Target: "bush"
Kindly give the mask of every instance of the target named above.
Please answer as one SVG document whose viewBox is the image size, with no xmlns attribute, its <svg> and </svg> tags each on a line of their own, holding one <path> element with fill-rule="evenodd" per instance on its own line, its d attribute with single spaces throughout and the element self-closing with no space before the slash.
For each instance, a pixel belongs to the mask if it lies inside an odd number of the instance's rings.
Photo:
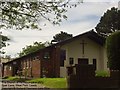
<svg viewBox="0 0 120 90">
<path fill-rule="evenodd" d="M 120 70 L 120 32 L 116 32 L 114 33 L 109 36 L 108 37 L 106 41 L 107 52 L 108 62 L 109 68 L 112 70 Z"/>
<path fill-rule="evenodd" d="M 110 72 L 106 71 L 96 71 L 96 76 L 99 77 L 110 77 Z"/>
</svg>

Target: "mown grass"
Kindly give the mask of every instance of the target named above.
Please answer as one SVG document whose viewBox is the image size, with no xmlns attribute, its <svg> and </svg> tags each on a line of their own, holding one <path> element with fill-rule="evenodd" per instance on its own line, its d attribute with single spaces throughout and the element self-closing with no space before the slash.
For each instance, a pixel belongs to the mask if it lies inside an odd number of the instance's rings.
<svg viewBox="0 0 120 90">
<path fill-rule="evenodd" d="M 67 82 L 66 78 L 36 78 L 38 79 L 28 80 L 26 81 L 28 82 L 35 83 L 39 83 L 49 88 L 67 88 Z"/>
<path fill-rule="evenodd" d="M 23 82 L 36 83 L 42 84 L 44 86 L 50 88 L 67 88 L 67 82 L 66 78 L 38 78 L 29 80 L 24 78 L 16 77 L 8 77 L 4 79 L 12 81 L 16 81 L 19 82 L 17 81 Z"/>
<path fill-rule="evenodd" d="M 16 76 L 14 77 L 6 77 L 2 79 L 4 79 L 12 81 L 20 82 L 24 82 L 28 79 L 22 78 L 18 77 L 20 76 Z"/>
<path fill-rule="evenodd" d="M 18 81 L 19 79 L 19 77 L 4 77 L 6 78 L 2 78 L 4 79 L 12 81 Z"/>
</svg>

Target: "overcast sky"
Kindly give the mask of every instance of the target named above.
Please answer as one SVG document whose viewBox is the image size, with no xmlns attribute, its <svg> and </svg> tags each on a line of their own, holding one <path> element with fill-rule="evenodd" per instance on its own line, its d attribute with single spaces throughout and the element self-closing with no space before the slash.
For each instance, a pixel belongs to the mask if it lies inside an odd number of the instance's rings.
<svg viewBox="0 0 120 90">
<path fill-rule="evenodd" d="M 120 0 L 84 0 L 84 3 L 83 3 L 79 5 L 75 8 L 69 9 L 67 13 L 68 19 L 63 21 L 60 26 L 54 26 L 49 23 L 50 22 L 46 22 L 47 24 L 47 26 L 42 27 L 42 31 L 34 30 L 1 30 L 3 35 L 6 35 L 10 37 L 11 41 L 9 41 L 9 46 L 5 48 L 6 54 L 7 55 L 11 55 L 12 57 L 16 57 L 17 55 L 22 49 L 24 47 L 27 45 L 29 45 L 34 44 L 32 43 L 36 41 L 41 42 L 43 42 L 52 40 L 54 35 L 58 33 L 60 33 L 60 31 L 63 31 L 74 35 L 75 36 L 82 33 L 90 30 L 95 28 L 95 27 L 99 21 L 101 16 L 102 16 L 107 9 L 109 9 L 114 6 L 117 7 L 118 7 L 118 1 Z"/>
</svg>

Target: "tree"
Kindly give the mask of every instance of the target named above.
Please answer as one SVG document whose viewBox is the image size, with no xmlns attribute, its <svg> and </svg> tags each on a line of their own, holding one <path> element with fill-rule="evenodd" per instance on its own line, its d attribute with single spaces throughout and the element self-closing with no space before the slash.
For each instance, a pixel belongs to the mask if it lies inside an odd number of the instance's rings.
<svg viewBox="0 0 120 90">
<path fill-rule="evenodd" d="M 61 31 L 61 32 L 57 34 L 54 36 L 53 37 L 52 43 L 53 41 L 60 42 L 67 39 L 72 38 L 74 36 L 71 34 L 69 34 L 65 32 Z"/>
<path fill-rule="evenodd" d="M 119 9 L 114 7 L 112 8 L 110 9 L 112 10 L 107 10 L 106 14 L 105 12 L 104 14 L 101 18 L 100 21 L 95 28 L 97 32 L 98 33 L 103 36 L 108 36 L 109 34 L 117 31 L 120 30 L 120 10 L 117 10 Z"/>
<path fill-rule="evenodd" d="M 120 70 L 120 42 L 119 44 L 120 36 L 120 32 L 114 32 L 114 33 L 107 37 L 106 43 L 107 49 L 107 54 L 109 62 L 108 60 L 108 62 L 110 69 L 115 70 Z"/>
<path fill-rule="evenodd" d="M 33 45 L 29 45 L 21 49 L 23 50 L 19 53 L 18 54 L 20 57 L 31 53 L 43 48 L 45 48 L 45 44 L 47 43 L 38 42 L 34 42 Z"/>
<path fill-rule="evenodd" d="M 45 2 L 34 1 L 34 0 L 30 2 L 31 1 L 25 1 L 27 0 L 19 1 L 18 3 L 18 0 L 14 2 L 2 2 L 1 0 L 0 5 L 0 28 L 10 28 L 21 29 L 26 28 L 39 29 L 37 28 L 41 29 L 39 24 L 40 22 L 41 21 L 46 20 L 50 22 L 55 25 L 60 23 L 62 20 L 63 19 L 67 19 L 67 15 L 66 17 L 65 12 L 67 12 L 67 8 L 65 7 L 70 7 L 70 9 L 73 5 L 75 8 L 78 3 L 82 2 L 81 0 L 77 0 L 77 3 L 75 4 L 69 5 L 70 1 L 71 0 L 66 1 L 62 0 L 55 2 L 56 1 L 51 2 L 43 1 Z"/>
<path fill-rule="evenodd" d="M 73 4 L 69 5 L 70 1 L 71 0 L 66 1 L 62 0 L 59 1 L 59 0 L 55 2 L 56 1 L 51 2 L 48 0 L 48 2 L 43 0 L 44 1 L 34 0 L 19 0 L 21 1 L 17 0 L 14 0 L 14 3 L 13 1 L 9 2 L 11 1 L 0 1 L 0 29 L 5 28 L 5 29 L 8 28 L 18 29 L 20 30 L 24 28 L 39 29 L 41 30 L 40 23 L 41 22 L 43 22 L 43 20 L 46 20 L 50 22 L 55 25 L 61 24 L 59 23 L 62 22 L 62 19 L 67 19 L 67 16 L 65 14 L 67 11 L 67 7 L 76 7 L 80 2 L 81 4 L 82 0 L 77 0 L 75 4 Z M 47 24 L 43 24 L 44 26 Z"/>
<path fill-rule="evenodd" d="M 8 37 L 0 34 L 0 54 L 4 54 L 5 53 L 2 49 L 2 48 L 7 46 L 8 45 L 10 44 L 6 44 L 6 41 L 10 40 Z"/>
</svg>

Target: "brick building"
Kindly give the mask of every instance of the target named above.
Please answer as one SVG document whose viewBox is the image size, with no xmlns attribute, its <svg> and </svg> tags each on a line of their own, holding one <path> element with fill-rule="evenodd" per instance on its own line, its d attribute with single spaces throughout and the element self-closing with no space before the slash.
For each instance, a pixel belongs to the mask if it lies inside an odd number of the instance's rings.
<svg viewBox="0 0 120 90">
<path fill-rule="evenodd" d="M 108 70 L 107 65 L 107 57 L 105 47 L 105 38 L 102 37 L 93 31 L 89 31 L 89 32 L 84 33 L 69 39 L 52 45 L 45 48 L 39 50 L 35 52 L 19 58 L 14 59 L 14 60 L 3 64 L 3 76 L 13 76 L 18 74 L 21 73 L 21 75 L 28 77 L 66 77 L 67 75 L 67 71 L 66 67 L 73 66 L 76 64 L 80 63 L 87 64 L 95 64 L 96 68 L 96 70 Z"/>
<path fill-rule="evenodd" d="M 21 74 L 22 75 L 28 77 L 59 77 L 60 73 L 59 75 L 60 70 L 59 65 L 60 65 L 59 61 L 60 61 L 58 57 L 59 57 L 60 48 L 56 46 L 52 45 L 54 46 L 50 46 L 43 49 L 41 49 L 38 51 L 27 55 L 19 58 L 14 59 L 14 60 L 3 64 L 4 68 L 4 72 L 3 70 L 4 76 L 3 74 L 4 78 L 6 76 L 14 76 L 19 74 L 20 72 Z"/>
</svg>

